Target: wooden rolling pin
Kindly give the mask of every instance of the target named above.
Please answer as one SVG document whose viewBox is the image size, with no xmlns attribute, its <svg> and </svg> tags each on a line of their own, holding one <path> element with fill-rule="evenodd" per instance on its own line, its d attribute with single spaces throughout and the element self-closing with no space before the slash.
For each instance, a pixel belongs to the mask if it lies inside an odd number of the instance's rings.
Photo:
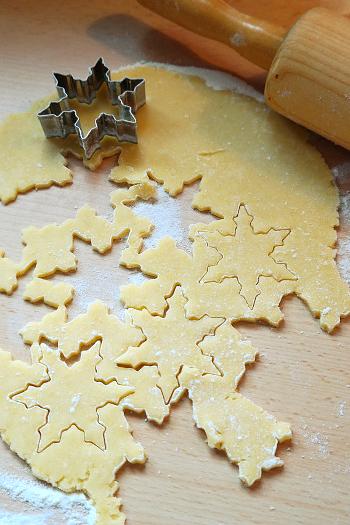
<svg viewBox="0 0 350 525">
<path fill-rule="evenodd" d="M 241 13 L 222 0 L 137 0 L 144 6 L 188 29 L 208 38 L 222 42 L 233 48 L 250 61 L 265 69 L 269 70 L 265 87 L 265 97 L 267 102 L 273 109 L 294 121 L 314 131 L 338 144 L 350 150 L 350 20 L 324 8 L 314 8 L 303 15 L 287 33 L 284 29 L 269 23 Z"/>
</svg>

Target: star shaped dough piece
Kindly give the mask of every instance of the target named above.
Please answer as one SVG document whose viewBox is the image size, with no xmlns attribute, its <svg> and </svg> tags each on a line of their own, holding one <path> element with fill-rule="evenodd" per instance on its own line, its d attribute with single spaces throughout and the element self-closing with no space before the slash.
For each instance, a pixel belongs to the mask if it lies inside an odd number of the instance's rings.
<svg viewBox="0 0 350 525">
<path fill-rule="evenodd" d="M 142 329 L 146 339 L 140 346 L 131 348 L 116 360 L 118 364 L 136 367 L 147 365 L 157 364 L 160 375 L 158 385 L 163 393 L 165 402 L 169 402 L 174 391 L 178 386 L 177 375 L 184 365 L 192 366 L 198 369 L 204 374 L 219 374 L 218 370 L 213 363 L 212 358 L 203 354 L 197 344 L 206 336 L 214 332 L 217 326 L 222 323 L 222 319 L 216 318 L 204 317 L 198 320 L 191 320 L 186 317 L 185 306 L 186 300 L 178 286 L 172 297 L 168 299 L 168 308 L 164 317 L 151 315 L 147 310 L 130 310 L 130 314 L 134 324 Z"/>
<path fill-rule="evenodd" d="M 232 222 L 232 232 L 225 232 L 213 231 L 201 233 L 211 247 L 216 248 L 222 257 L 216 265 L 209 267 L 202 280 L 206 283 L 214 281 L 220 283 L 227 278 L 235 278 L 239 281 L 241 288 L 241 294 L 245 299 L 249 307 L 253 309 L 256 298 L 260 292 L 258 286 L 260 276 L 272 277 L 278 281 L 295 279 L 294 274 L 290 272 L 285 264 L 276 262 L 272 255 L 275 247 L 283 245 L 283 241 L 289 235 L 289 230 L 283 229 L 277 230 L 272 228 L 268 231 L 263 233 L 256 233 L 252 225 L 253 217 L 249 215 L 245 207 L 241 206 L 237 215 Z"/>
<path fill-rule="evenodd" d="M 38 387 L 30 385 L 21 393 L 14 396 L 15 400 L 24 404 L 28 409 L 38 406 L 47 410 L 47 422 L 39 429 L 40 437 L 38 451 L 42 451 L 52 443 L 59 442 L 63 431 L 74 425 L 84 432 L 86 441 L 93 443 L 101 449 L 106 448 L 104 439 L 105 427 L 99 422 L 97 410 L 109 403 L 116 404 L 125 396 L 133 392 L 130 387 L 120 386 L 115 380 L 107 384 L 96 379 L 96 367 L 101 358 L 99 353 L 100 347 L 100 342 L 96 342 L 88 351 L 82 351 L 78 362 L 70 366 L 60 359 L 60 350 L 53 349 L 44 344 L 41 345 L 42 356 L 41 362 L 47 366 L 49 380 Z"/>
</svg>

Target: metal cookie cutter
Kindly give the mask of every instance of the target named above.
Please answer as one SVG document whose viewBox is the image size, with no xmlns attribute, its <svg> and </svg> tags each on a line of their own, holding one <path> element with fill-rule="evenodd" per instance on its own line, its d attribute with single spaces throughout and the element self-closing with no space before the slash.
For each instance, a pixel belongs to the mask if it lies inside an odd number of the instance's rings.
<svg viewBox="0 0 350 525">
<path fill-rule="evenodd" d="M 94 152 L 101 147 L 100 143 L 105 135 L 116 137 L 121 142 L 137 143 L 137 122 L 134 114 L 145 102 L 145 80 L 125 78 L 120 81 L 111 81 L 110 76 L 110 70 L 104 63 L 103 59 L 99 58 L 95 65 L 89 70 L 90 74 L 86 80 L 75 79 L 70 75 L 54 73 L 57 91 L 60 98 L 57 102 L 51 102 L 48 107 L 38 113 L 38 117 L 47 138 L 58 137 L 65 138 L 71 134 L 77 134 L 79 142 L 84 151 L 85 157 L 90 159 Z M 75 110 L 70 107 L 69 99 L 76 99 L 80 102 L 90 104 L 96 97 L 97 91 L 105 83 L 116 115 L 111 113 L 101 113 L 95 121 L 95 126 L 84 135 L 79 118 Z"/>
</svg>

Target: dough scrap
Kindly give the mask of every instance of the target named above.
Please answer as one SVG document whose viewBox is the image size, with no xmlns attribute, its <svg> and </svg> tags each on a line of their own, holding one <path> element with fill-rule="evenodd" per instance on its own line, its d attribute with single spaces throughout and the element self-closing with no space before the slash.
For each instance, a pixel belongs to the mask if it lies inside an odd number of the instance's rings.
<svg viewBox="0 0 350 525">
<path fill-rule="evenodd" d="M 45 339 L 58 346 L 65 359 L 76 358 L 78 352 L 86 353 L 85 347 L 101 340 L 99 355 L 103 358 L 96 366 L 96 376 L 107 382 L 113 379 L 135 391 L 122 398 L 117 407 L 139 412 L 144 411 L 148 419 L 161 423 L 169 412 L 170 404 L 177 402 L 187 389 L 193 402 L 195 422 L 207 432 L 209 445 L 225 449 L 231 461 L 240 465 L 240 478 L 249 485 L 261 477 L 261 470 L 282 466 L 282 461 L 274 456 L 278 442 L 292 437 L 288 424 L 279 423 L 271 416 L 236 392 L 240 378 L 244 374 L 246 365 L 255 361 L 256 352 L 248 341 L 242 340 L 237 330 L 227 320 L 206 318 L 192 321 L 186 318 L 184 307 L 186 300 L 178 286 L 167 302 L 168 308 L 164 317 L 151 315 L 145 310 L 129 310 L 126 323 L 122 323 L 117 317 L 109 313 L 107 307 L 99 301 L 91 305 L 86 313 L 67 322 L 67 310 L 63 307 L 46 315 L 41 321 L 30 323 L 21 331 L 25 342 L 34 345 Z M 242 444 L 234 422 L 238 419 L 246 437 Z M 164 391 L 163 377 L 171 387 Z M 215 426 L 211 423 L 213 410 L 216 415 Z M 125 365 L 133 365 L 140 369 L 126 368 Z M 160 388 L 164 392 L 165 404 Z M 117 362 L 125 366 L 119 368 Z"/>
<path fill-rule="evenodd" d="M 118 165 L 112 170 L 111 177 L 114 181 L 141 180 L 146 175 L 160 182 L 171 195 L 179 194 L 185 185 L 201 178 L 200 189 L 194 197 L 193 206 L 201 211 L 209 211 L 217 217 L 228 220 L 237 215 L 241 205 L 245 206 L 254 220 L 254 230 L 258 235 L 272 228 L 291 231 L 282 246 L 274 250 L 274 258 L 277 263 L 284 263 L 295 275 L 296 279 L 287 283 L 264 279 L 264 283 L 259 282 L 260 294 L 256 300 L 259 313 L 239 311 L 235 307 L 238 299 L 233 299 L 231 318 L 264 319 L 276 325 L 282 318 L 278 305 L 284 294 L 295 293 L 306 303 L 315 317 L 320 317 L 321 327 L 330 333 L 342 318 L 350 313 L 350 294 L 347 284 L 341 279 L 335 263 L 336 228 L 339 222 L 337 208 L 340 200 L 329 169 L 319 153 L 308 141 L 308 133 L 270 110 L 260 102 L 234 92 L 213 90 L 197 77 L 182 74 L 165 68 L 146 65 L 122 70 L 118 74 L 142 76 L 146 80 L 148 101 L 138 115 L 138 127 L 141 140 L 138 149 L 128 145 L 123 146 Z M 227 304 L 227 297 L 236 292 L 236 285 L 223 282 L 217 295 L 221 303 Z M 209 311 L 208 315 L 217 316 L 217 311 Z"/>
<path fill-rule="evenodd" d="M 17 193 L 24 193 L 32 189 L 46 188 L 54 184 L 61 186 L 68 184 L 72 181 L 72 174 L 66 166 L 67 162 L 61 154 L 56 145 L 46 139 L 36 115 L 36 103 L 29 111 L 9 116 L 0 126 L 0 201 L 6 204 L 16 199 Z"/>
<path fill-rule="evenodd" d="M 62 305 L 67 305 L 72 301 L 74 293 L 74 287 L 66 283 L 62 282 L 56 283 L 53 281 L 39 278 L 35 278 L 27 284 L 23 294 L 23 299 L 32 302 L 32 303 L 43 302 L 49 306 L 56 308 Z"/>
<path fill-rule="evenodd" d="M 46 423 L 46 412 L 36 405 L 29 409 L 24 404 L 9 397 L 11 392 L 19 393 L 25 384 L 39 387 L 48 380 L 46 367 L 40 362 L 42 356 L 40 346 L 36 344 L 32 346 L 32 364 L 13 360 L 8 352 L 0 351 L 0 429 L 2 437 L 12 450 L 28 463 L 37 477 L 48 482 L 66 492 L 77 490 L 85 492 L 91 499 L 97 511 L 97 525 L 124 525 L 126 516 L 120 511 L 121 501 L 115 496 L 119 485 L 115 478 L 117 472 L 126 461 L 133 463 L 144 463 L 146 459 L 142 446 L 133 439 L 130 428 L 119 405 L 107 404 L 99 410 L 99 420 L 105 429 L 105 446 L 103 450 L 94 444 L 85 441 L 83 432 L 74 425 L 63 432 L 59 443 L 53 443 L 42 451 L 38 453 L 38 429 Z"/>
<path fill-rule="evenodd" d="M 170 402 L 172 394 L 178 386 L 177 376 L 183 366 L 187 365 L 196 367 L 204 374 L 219 374 L 210 357 L 202 354 L 198 344 L 205 336 L 213 332 L 223 321 L 222 319 L 214 319 L 207 316 L 195 321 L 187 319 L 185 309 L 186 300 L 180 288 L 177 288 L 172 296 L 167 300 L 168 308 L 164 317 L 151 315 L 147 310 L 138 310 L 130 311 L 130 315 L 134 325 L 140 328 L 147 339 L 137 347 L 132 347 L 123 355 L 117 359 L 118 364 L 136 367 L 147 365 L 157 364 L 160 375 L 158 385 L 161 389 L 166 403 Z"/>
<path fill-rule="evenodd" d="M 17 277 L 20 274 L 20 270 L 17 264 L 10 259 L 5 256 L 5 252 L 0 249 L 0 291 L 9 295 L 16 289 L 18 284 Z"/>
<path fill-rule="evenodd" d="M 261 477 L 262 470 L 269 470 L 283 465 L 283 461 L 275 455 L 277 444 L 291 438 L 290 426 L 286 423 L 279 422 L 272 416 L 237 392 L 229 392 L 225 381 L 219 377 L 211 375 L 201 376 L 198 370 L 184 367 L 179 377 L 180 385 L 188 390 L 189 396 L 193 404 L 193 416 L 197 426 L 205 431 L 209 447 L 225 451 L 231 462 L 239 464 L 239 478 L 246 484 L 250 486 Z"/>
<path fill-rule="evenodd" d="M 128 243 L 134 247 L 137 242 L 142 246 L 141 239 L 149 234 L 153 226 L 147 219 L 139 217 L 122 202 L 114 203 L 115 210 L 113 222 L 110 222 L 96 214 L 95 210 L 87 205 L 78 210 L 75 219 L 69 219 L 61 224 L 49 224 L 42 228 L 28 227 L 23 232 L 22 239 L 25 246 L 20 265 L 24 273 L 35 264 L 34 277 L 46 277 L 53 274 L 57 271 L 68 272 L 76 270 L 77 261 L 73 253 L 73 238 L 76 237 L 91 244 L 94 249 L 102 254 L 109 250 L 114 240 L 119 240 L 128 235 Z M 137 198 L 137 187 L 130 198 L 130 202 L 134 202 Z M 125 198 L 130 194 L 126 189 Z"/>
<path fill-rule="evenodd" d="M 69 219 L 60 224 L 49 224 L 41 228 L 29 226 L 22 231 L 22 240 L 24 245 L 21 260 L 17 263 L 6 257 L 0 249 L 0 292 L 4 292 L 10 295 L 17 287 L 19 277 L 24 275 L 33 267 L 34 280 L 28 284 L 24 293 L 24 299 L 36 302 L 42 300 L 50 306 L 56 307 L 62 304 L 66 304 L 73 298 L 73 290 L 71 286 L 63 283 L 58 284 L 42 279 L 60 271 L 65 273 L 77 270 L 77 261 L 73 252 L 74 248 L 74 238 L 78 238 L 91 244 L 94 250 L 102 254 L 111 249 L 113 242 L 127 237 L 127 242 L 122 254 L 125 259 L 134 258 L 142 248 L 143 238 L 148 236 L 152 232 L 153 225 L 148 219 L 137 215 L 129 206 L 139 199 L 147 200 L 154 199 L 156 194 L 156 187 L 149 182 L 135 185 L 129 188 L 112 192 L 111 197 L 111 204 L 114 209 L 114 214 L 112 223 L 97 214 L 94 209 L 86 205 L 78 210 L 74 219 Z"/>
<path fill-rule="evenodd" d="M 292 438 L 290 427 L 287 423 L 279 422 L 272 416 L 237 392 L 238 383 L 244 373 L 247 364 L 254 362 L 256 353 L 248 341 L 242 340 L 238 332 L 227 321 L 216 329 L 215 336 L 206 337 L 199 345 L 204 353 L 213 357 L 215 365 L 221 371 L 221 375 L 204 375 L 196 368 L 184 366 L 179 376 L 180 388 L 178 398 L 186 389 L 193 404 L 193 416 L 197 426 L 205 431 L 209 447 L 225 451 L 231 462 L 239 465 L 239 478 L 249 486 L 261 477 L 262 470 L 269 470 L 283 465 L 283 461 L 275 455 L 278 443 Z"/>
<path fill-rule="evenodd" d="M 179 400 L 187 389 L 192 399 L 196 424 L 207 432 L 209 445 L 225 449 L 231 461 L 240 464 L 240 478 L 249 485 L 259 478 L 261 470 L 279 466 L 283 463 L 275 456 L 277 442 L 290 437 L 289 426 L 281 423 L 235 392 L 246 365 L 254 361 L 256 353 L 249 342 L 241 340 L 239 334 L 227 320 L 206 318 L 192 321 L 186 318 L 184 307 L 186 300 L 178 286 L 168 301 L 168 309 L 163 317 L 152 316 L 145 310 L 128 312 L 125 322 L 120 321 L 102 302 L 98 301 L 90 305 L 87 312 L 69 321 L 67 317 L 67 309 L 63 306 L 44 316 L 41 321 L 29 323 L 22 331 L 24 342 L 31 344 L 32 364 L 11 360 L 10 354 L 0 351 L 0 431 L 10 447 L 30 464 L 34 474 L 65 491 L 82 490 L 90 497 L 97 510 L 97 523 L 123 525 L 125 517 L 120 510 L 121 501 L 114 496 L 119 486 L 114 475 L 125 462 L 144 462 L 146 457 L 141 446 L 134 441 L 122 411 L 145 412 L 147 418 L 161 423 L 169 413 L 170 403 L 166 406 L 160 387 L 167 354 L 177 362 L 173 375 L 175 390 L 170 404 Z M 138 369 L 119 367 L 117 363 L 142 349 L 147 350 L 147 340 L 151 349 L 155 339 L 159 342 L 159 354 L 149 367 L 145 363 L 150 356 L 147 351 L 141 358 L 142 367 Z M 217 398 L 215 428 L 209 423 L 205 406 L 206 400 L 211 403 L 212 394 Z M 253 432 L 254 439 L 248 436 L 246 446 L 238 439 L 236 427 L 231 425 L 239 419 L 241 432 Z M 23 432 L 17 433 L 19 423 L 23 428 Z M 58 348 L 48 347 L 45 340 Z M 142 328 L 132 325 L 131 320 Z M 176 352 L 182 353 L 179 360 Z M 59 382 L 59 389 L 53 384 Z M 26 438 L 20 437 L 24 431 Z"/>
<path fill-rule="evenodd" d="M 99 353 L 100 347 L 100 342 L 96 342 L 90 349 L 81 352 L 79 361 L 70 366 L 60 359 L 60 348 L 54 349 L 44 344 L 40 345 L 42 356 L 39 361 L 47 367 L 48 380 L 38 386 L 26 385 L 23 391 L 12 397 L 15 401 L 23 403 L 28 409 L 39 407 L 47 413 L 47 422 L 38 429 L 40 437 L 38 445 L 38 452 L 42 451 L 54 442 L 59 442 L 63 432 L 74 425 L 83 432 L 85 441 L 90 442 L 102 449 L 106 448 L 104 438 L 105 429 L 99 421 L 98 410 L 109 403 L 118 404 L 120 399 L 134 392 L 128 387 L 118 385 L 116 381 L 112 381 L 106 384 L 96 377 L 96 367 L 102 359 Z"/>
</svg>

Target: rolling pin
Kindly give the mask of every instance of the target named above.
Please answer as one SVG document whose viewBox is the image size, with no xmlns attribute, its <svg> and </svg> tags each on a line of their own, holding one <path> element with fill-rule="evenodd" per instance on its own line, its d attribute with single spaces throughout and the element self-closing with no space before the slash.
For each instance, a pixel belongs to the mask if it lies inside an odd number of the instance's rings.
<svg viewBox="0 0 350 525">
<path fill-rule="evenodd" d="M 288 32 L 282 28 L 239 12 L 223 0 L 138 0 L 140 4 L 184 27 L 205 37 L 222 42 L 234 49 L 245 58 L 268 71 L 265 87 L 265 98 L 269 106 L 286 117 L 350 150 L 350 20 L 327 9 L 319 7 L 312 9 L 301 16 Z"/>
</svg>

